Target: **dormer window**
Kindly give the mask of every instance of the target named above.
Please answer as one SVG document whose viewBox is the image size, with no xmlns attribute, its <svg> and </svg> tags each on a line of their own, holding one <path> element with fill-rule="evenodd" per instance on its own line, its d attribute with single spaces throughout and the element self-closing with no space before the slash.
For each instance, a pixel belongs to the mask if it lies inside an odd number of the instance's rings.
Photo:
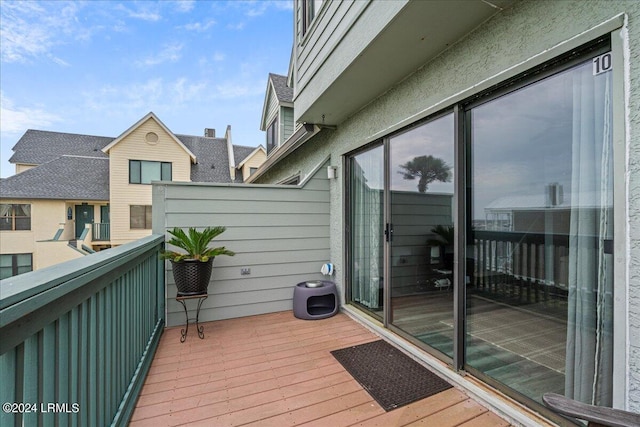
<svg viewBox="0 0 640 427">
<path fill-rule="evenodd" d="M 267 129 L 267 139 L 266 143 L 267 155 L 269 155 L 273 150 L 275 148 L 279 145 L 278 140 L 278 116 L 272 121 L 272 122 Z"/>
</svg>

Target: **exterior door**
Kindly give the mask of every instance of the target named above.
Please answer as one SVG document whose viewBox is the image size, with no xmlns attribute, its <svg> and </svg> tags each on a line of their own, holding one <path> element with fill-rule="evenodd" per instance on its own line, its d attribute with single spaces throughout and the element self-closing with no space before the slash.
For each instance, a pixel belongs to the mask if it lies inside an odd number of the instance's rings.
<svg viewBox="0 0 640 427">
<path fill-rule="evenodd" d="M 454 193 L 454 114 L 450 113 L 418 125 L 389 139 L 389 201 L 388 218 L 392 232 L 388 242 L 389 247 L 390 323 L 409 335 L 452 358 L 453 354 L 453 313 Z"/>
<path fill-rule="evenodd" d="M 75 208 L 76 221 L 75 219 L 76 227 L 76 238 L 79 238 L 85 228 L 86 224 L 94 222 L 94 205 L 81 204 L 83 205 L 76 205 Z"/>
<path fill-rule="evenodd" d="M 350 251 L 349 255 L 350 289 L 350 300 L 367 311 L 373 316 L 382 320 L 384 312 L 384 209 L 384 148 L 382 144 L 371 149 L 352 156 L 349 161 L 349 176 L 348 191 L 350 195 L 349 215 Z"/>
</svg>

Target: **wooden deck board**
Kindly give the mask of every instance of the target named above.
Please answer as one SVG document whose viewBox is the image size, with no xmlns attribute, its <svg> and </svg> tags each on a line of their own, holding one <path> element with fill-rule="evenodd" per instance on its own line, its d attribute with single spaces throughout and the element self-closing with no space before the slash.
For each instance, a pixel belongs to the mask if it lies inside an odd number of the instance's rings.
<svg viewBox="0 0 640 427">
<path fill-rule="evenodd" d="M 135 409 L 130 425 L 159 427 L 171 425 L 234 426 L 248 425 L 265 426 L 365 426 L 424 425 L 453 426 L 463 424 L 468 426 L 509 425 L 457 389 L 452 389 L 386 413 L 331 355 L 330 351 L 379 339 L 379 337 L 342 313 L 328 319 L 309 321 L 296 319 L 290 311 L 257 316 L 204 323 L 205 338 L 200 341 L 193 327 L 184 345 L 179 342 L 180 328 L 172 328 L 165 331 Z"/>
</svg>

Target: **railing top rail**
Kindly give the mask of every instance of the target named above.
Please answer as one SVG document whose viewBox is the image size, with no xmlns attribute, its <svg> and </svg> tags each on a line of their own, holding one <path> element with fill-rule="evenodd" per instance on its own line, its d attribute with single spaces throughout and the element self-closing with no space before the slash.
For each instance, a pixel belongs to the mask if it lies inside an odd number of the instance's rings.
<svg viewBox="0 0 640 427">
<path fill-rule="evenodd" d="M 567 245 L 570 237 L 568 234 L 550 233 L 540 233 L 522 232 L 504 231 L 482 230 L 474 230 L 472 234 L 474 238 L 482 240 L 490 240 L 510 242 L 521 243 L 533 243 L 537 244 L 546 243 L 548 239 L 552 239 L 555 244 Z M 593 236 L 581 236 L 584 237 L 595 237 Z"/>
<path fill-rule="evenodd" d="M 44 295 L 62 284 L 68 284 L 64 287 L 48 298 L 42 298 L 37 305 L 32 304 L 24 309 L 34 310 L 45 304 L 48 300 L 58 298 L 62 294 L 69 293 L 99 276 L 98 272 L 109 266 L 114 268 L 150 250 L 164 242 L 165 237 L 161 235 L 153 235 L 104 251 L 39 270 L 0 280 L 0 309 L 3 313 L 0 319 L 0 325 L 4 326 L 11 321 L 4 315 L 6 309 L 24 300 L 40 294 Z M 13 318 L 17 313 L 9 317 Z"/>
</svg>

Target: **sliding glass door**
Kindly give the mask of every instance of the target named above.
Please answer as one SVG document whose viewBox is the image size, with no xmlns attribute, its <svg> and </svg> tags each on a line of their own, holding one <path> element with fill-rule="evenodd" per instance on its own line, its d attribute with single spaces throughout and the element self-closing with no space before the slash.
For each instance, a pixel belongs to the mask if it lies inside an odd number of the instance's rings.
<svg viewBox="0 0 640 427">
<path fill-rule="evenodd" d="M 384 137 L 374 145 L 347 156 L 348 300 L 382 321 L 384 325 L 444 359 L 529 404 L 541 403 L 543 393 L 554 392 L 588 403 L 606 406 L 612 405 L 613 347 L 613 147 L 611 54 L 606 40 L 584 48 L 583 54 L 570 55 L 458 104 L 452 109 Z"/>
<path fill-rule="evenodd" d="M 454 243 L 453 239 L 454 199 L 454 125 L 453 114 L 447 114 L 389 138 L 389 221 L 393 234 L 389 240 L 390 262 L 391 323 L 406 333 L 453 358 L 453 265 Z"/>
<path fill-rule="evenodd" d="M 349 167 L 350 175 L 349 179 L 350 211 L 350 293 L 352 301 L 367 310 L 374 316 L 382 320 L 384 304 L 383 291 L 384 269 L 384 192 L 384 154 L 383 145 L 374 148 L 351 157 L 349 161 Z"/>
<path fill-rule="evenodd" d="M 611 107 L 611 73 L 594 74 L 593 61 L 589 60 L 567 70 L 468 109 L 472 171 L 471 177 L 472 203 L 467 208 L 471 220 L 468 233 L 473 239 L 474 281 L 467 291 L 466 349 L 467 365 L 530 398 L 541 402 L 542 393 L 555 392 L 585 402 L 606 406 L 611 405 L 612 379 L 613 209 L 613 181 Z"/>
</svg>

